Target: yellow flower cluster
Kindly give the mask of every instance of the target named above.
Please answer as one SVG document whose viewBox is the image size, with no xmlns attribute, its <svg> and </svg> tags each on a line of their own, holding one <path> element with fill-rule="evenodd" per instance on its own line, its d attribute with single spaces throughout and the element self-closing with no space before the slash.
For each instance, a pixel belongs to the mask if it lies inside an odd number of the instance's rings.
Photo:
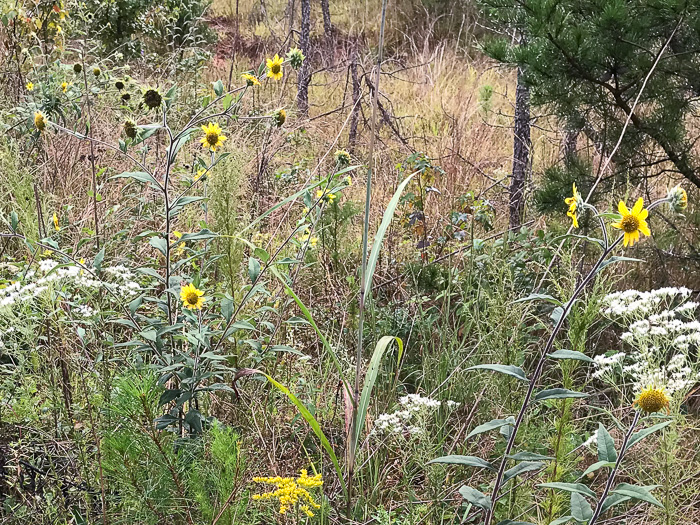
<svg viewBox="0 0 700 525">
<path fill-rule="evenodd" d="M 271 500 L 275 499 L 279 501 L 279 513 L 284 514 L 291 509 L 297 506 L 308 517 L 315 515 L 311 509 L 319 509 L 320 505 L 316 503 L 309 490 L 323 485 L 321 473 L 313 476 L 309 476 L 306 470 L 300 470 L 300 476 L 296 478 L 286 477 L 256 477 L 252 480 L 257 483 L 263 483 L 275 485 L 277 488 L 273 491 L 253 495 L 251 499 L 258 500 Z"/>
</svg>

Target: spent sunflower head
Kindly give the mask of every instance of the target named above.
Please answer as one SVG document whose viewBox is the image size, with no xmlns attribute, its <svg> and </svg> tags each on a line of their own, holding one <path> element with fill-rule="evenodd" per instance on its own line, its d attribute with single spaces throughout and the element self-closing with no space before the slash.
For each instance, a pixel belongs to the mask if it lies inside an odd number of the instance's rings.
<svg viewBox="0 0 700 525">
<path fill-rule="evenodd" d="M 207 125 L 203 125 L 201 128 L 205 135 L 201 140 L 203 148 L 208 149 L 213 152 L 215 152 L 217 148 L 222 146 L 227 137 L 222 134 L 222 131 L 218 124 L 209 122 Z"/>
<path fill-rule="evenodd" d="M 34 125 L 37 130 L 41 132 L 45 130 L 48 120 L 44 114 L 40 111 L 36 111 L 34 114 Z"/>
<path fill-rule="evenodd" d="M 181 288 L 180 297 L 184 308 L 192 310 L 201 310 L 202 307 L 205 301 L 204 292 L 198 289 L 192 284 L 187 284 Z"/>
<path fill-rule="evenodd" d="M 566 198 L 565 203 L 570 207 L 566 215 L 572 219 L 573 226 L 577 228 L 579 227 L 578 222 L 578 214 L 583 204 L 583 200 L 581 195 L 578 191 L 575 183 L 573 183 L 572 192 L 572 197 Z"/>
<path fill-rule="evenodd" d="M 75 74 L 80 74 L 82 71 L 82 65 L 79 63 L 75 63 L 73 66 L 73 70 Z"/>
<path fill-rule="evenodd" d="M 650 386 L 640 392 L 633 404 L 637 406 L 639 409 L 648 414 L 659 412 L 663 409 L 669 410 L 669 405 L 670 401 L 663 388 L 657 388 L 653 386 Z"/>
<path fill-rule="evenodd" d="M 291 48 L 288 52 L 286 56 L 289 61 L 291 66 L 296 70 L 302 66 L 303 62 L 306 58 L 301 50 L 295 47 L 296 48 Z"/>
<path fill-rule="evenodd" d="M 671 208 L 674 212 L 679 213 L 683 212 L 687 208 L 688 202 L 688 197 L 686 191 L 681 187 L 677 185 L 669 190 L 667 197 L 667 199 Z"/>
<path fill-rule="evenodd" d="M 267 76 L 275 80 L 280 80 L 283 76 L 283 72 L 282 67 L 284 60 L 276 54 L 272 59 L 266 59 L 267 71 Z"/>
<path fill-rule="evenodd" d="M 162 96 L 159 91 L 155 88 L 149 88 L 144 91 L 143 96 L 143 102 L 148 108 L 153 109 L 160 107 L 162 103 Z"/>
<path fill-rule="evenodd" d="M 242 74 L 242 78 L 246 81 L 246 85 L 249 87 L 259 86 L 261 84 L 260 83 L 256 76 L 253 75 L 248 73 L 244 73 L 246 74 Z"/>
<path fill-rule="evenodd" d="M 646 221 L 648 214 L 648 210 L 643 208 L 643 199 L 639 197 L 631 211 L 628 209 L 623 201 L 619 201 L 618 210 L 621 217 L 617 223 L 612 224 L 612 227 L 623 230 L 624 234 L 624 239 L 623 243 L 625 247 L 632 246 L 640 237 L 640 232 L 647 236 L 650 236 L 650 231 Z"/>
<path fill-rule="evenodd" d="M 117 80 L 115 83 L 115 87 L 116 89 L 121 91 L 125 86 L 124 82 L 121 80 Z"/>
<path fill-rule="evenodd" d="M 101 71 L 99 67 L 94 67 L 93 70 L 93 74 L 95 77 L 99 77 L 101 73 Z"/>
<path fill-rule="evenodd" d="M 128 118 L 124 123 L 123 127 L 126 137 L 133 139 L 137 137 L 138 131 L 136 122 Z"/>
<path fill-rule="evenodd" d="M 121 100 L 124 102 L 128 102 L 130 100 L 131 96 L 128 92 L 127 93 L 123 93 L 121 96 Z"/>
</svg>

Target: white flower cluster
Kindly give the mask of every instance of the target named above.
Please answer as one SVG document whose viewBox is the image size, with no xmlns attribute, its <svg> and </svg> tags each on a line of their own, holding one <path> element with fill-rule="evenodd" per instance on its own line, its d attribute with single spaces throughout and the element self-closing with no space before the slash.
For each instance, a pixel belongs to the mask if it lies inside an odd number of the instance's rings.
<svg viewBox="0 0 700 525">
<path fill-rule="evenodd" d="M 55 283 L 69 283 L 79 289 L 96 289 L 105 288 L 120 297 L 128 297 L 134 295 L 140 290 L 140 286 L 135 280 L 135 275 L 124 266 L 107 267 L 102 270 L 114 278 L 115 282 L 105 282 L 94 279 L 84 269 L 77 265 L 66 266 L 57 268 L 60 263 L 51 259 L 40 261 L 38 271 L 32 270 L 28 271 L 23 282 L 17 281 L 0 290 L 0 308 L 17 304 L 37 297 L 49 290 L 50 286 Z"/>
<path fill-rule="evenodd" d="M 378 416 L 374 422 L 373 433 L 378 434 L 406 436 L 422 434 L 425 429 L 425 416 L 430 412 L 437 409 L 444 404 L 450 409 L 456 408 L 460 404 L 454 401 L 448 400 L 443 402 L 416 394 L 409 394 L 399 399 L 400 409 L 390 413 L 385 413 Z"/>
<path fill-rule="evenodd" d="M 667 287 L 647 292 L 642 292 L 632 289 L 613 293 L 606 296 L 603 300 L 603 313 L 607 315 L 637 317 L 651 313 L 662 304 L 669 304 L 677 298 L 687 298 L 692 291 L 683 287 L 678 288 L 672 287 Z"/>
<path fill-rule="evenodd" d="M 663 288 L 647 292 L 629 290 L 608 295 L 604 300 L 603 314 L 622 317 L 628 329 L 620 338 L 635 350 L 627 354 L 619 352 L 609 356 L 595 356 L 594 361 L 598 367 L 592 376 L 616 384 L 618 376 L 631 381 L 635 392 L 652 385 L 664 388 L 669 397 L 676 393 L 680 399 L 700 378 L 700 372 L 687 357 L 692 347 L 700 348 L 700 322 L 693 317 L 700 304 L 687 300 L 691 292 L 686 288 Z"/>
</svg>

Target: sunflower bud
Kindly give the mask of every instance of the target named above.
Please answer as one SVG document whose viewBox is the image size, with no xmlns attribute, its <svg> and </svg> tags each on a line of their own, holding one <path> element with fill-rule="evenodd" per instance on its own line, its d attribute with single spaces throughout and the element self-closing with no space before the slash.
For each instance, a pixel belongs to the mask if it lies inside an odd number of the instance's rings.
<svg viewBox="0 0 700 525">
<path fill-rule="evenodd" d="M 669 190 L 667 197 L 670 206 L 673 211 L 677 213 L 681 213 L 683 211 L 687 208 L 688 200 L 687 194 L 685 190 L 679 186 L 675 186 Z"/>
<path fill-rule="evenodd" d="M 296 70 L 300 68 L 303 62 L 306 58 L 301 50 L 297 48 L 293 48 L 288 51 L 286 56 L 289 61 L 291 66 Z"/>
<path fill-rule="evenodd" d="M 101 73 L 101 71 L 99 67 L 95 67 L 94 69 L 93 67 L 93 74 L 95 77 L 99 77 Z"/>
<path fill-rule="evenodd" d="M 339 149 L 334 154 L 337 165 L 342 168 L 346 167 L 350 165 L 351 159 L 350 155 L 345 149 Z"/>
</svg>

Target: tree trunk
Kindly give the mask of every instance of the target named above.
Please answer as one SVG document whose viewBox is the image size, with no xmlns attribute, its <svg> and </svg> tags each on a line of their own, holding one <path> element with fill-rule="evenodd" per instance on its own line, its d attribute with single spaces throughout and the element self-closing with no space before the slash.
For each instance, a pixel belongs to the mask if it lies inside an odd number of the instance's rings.
<svg viewBox="0 0 700 525">
<path fill-rule="evenodd" d="M 530 94 L 529 89 L 523 82 L 523 70 L 518 67 L 514 124 L 514 147 L 512 167 L 512 175 L 510 187 L 510 228 L 516 228 L 521 224 L 524 212 L 524 202 L 526 182 L 529 174 L 531 141 L 530 120 Z"/>
<path fill-rule="evenodd" d="M 333 28 L 331 20 L 329 4 L 329 0 L 321 0 L 322 13 L 323 15 L 324 32 L 327 39 L 331 39 L 333 32 Z"/>
<path fill-rule="evenodd" d="M 298 78 L 297 106 L 300 116 L 307 117 L 309 105 L 308 96 L 308 90 L 311 79 L 311 72 L 309 63 L 311 58 L 310 41 L 310 15 L 311 9 L 310 4 L 310 0 L 301 0 L 301 24 L 300 47 L 306 58 L 299 69 Z"/>
<path fill-rule="evenodd" d="M 352 102 L 353 104 L 349 126 L 348 148 L 351 153 L 353 153 L 356 145 L 358 122 L 359 122 L 360 106 L 359 101 L 361 94 L 360 83 L 358 75 L 357 51 L 358 43 L 354 42 L 352 50 L 350 69 L 352 84 Z"/>
</svg>

